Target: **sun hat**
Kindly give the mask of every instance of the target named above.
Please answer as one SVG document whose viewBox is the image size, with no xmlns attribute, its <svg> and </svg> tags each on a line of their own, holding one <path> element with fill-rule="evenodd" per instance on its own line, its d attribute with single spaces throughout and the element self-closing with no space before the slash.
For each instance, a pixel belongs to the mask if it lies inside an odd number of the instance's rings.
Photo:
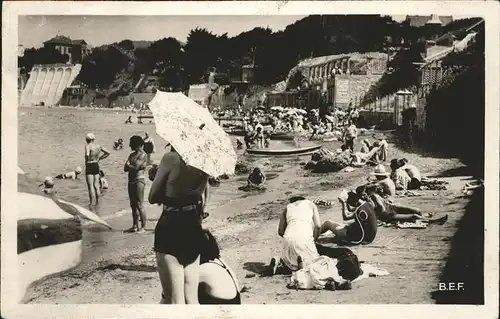
<svg viewBox="0 0 500 319">
<path fill-rule="evenodd" d="M 87 133 L 85 137 L 87 141 L 88 140 L 95 140 L 95 135 L 92 133 Z"/>
<path fill-rule="evenodd" d="M 388 176 L 389 174 L 390 173 L 386 172 L 385 166 L 381 164 L 380 164 L 375 167 L 374 172 L 371 173 L 371 175 L 380 176 Z"/>
</svg>

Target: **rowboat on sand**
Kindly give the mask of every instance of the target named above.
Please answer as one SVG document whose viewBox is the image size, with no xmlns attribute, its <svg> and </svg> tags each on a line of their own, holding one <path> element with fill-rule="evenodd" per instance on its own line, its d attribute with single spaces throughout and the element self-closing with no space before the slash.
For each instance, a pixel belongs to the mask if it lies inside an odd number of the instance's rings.
<svg viewBox="0 0 500 319">
<path fill-rule="evenodd" d="M 311 146 L 302 148 L 288 149 L 275 150 L 263 149 L 247 149 L 246 152 L 251 155 L 275 156 L 286 156 L 301 155 L 305 155 L 310 154 L 318 150 L 323 146 L 320 145 L 318 146 Z"/>
</svg>

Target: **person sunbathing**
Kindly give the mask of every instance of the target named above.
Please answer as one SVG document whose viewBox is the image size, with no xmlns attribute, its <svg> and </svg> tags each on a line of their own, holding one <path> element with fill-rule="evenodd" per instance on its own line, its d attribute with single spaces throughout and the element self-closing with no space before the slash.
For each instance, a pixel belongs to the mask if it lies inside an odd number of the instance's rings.
<svg viewBox="0 0 500 319">
<path fill-rule="evenodd" d="M 428 214 L 424 215 L 418 208 L 411 207 L 404 205 L 397 204 L 386 198 L 383 198 L 380 193 L 383 191 L 380 186 L 361 186 L 356 189 L 356 193 L 362 198 L 368 198 L 374 206 L 377 219 L 385 223 L 410 222 L 414 222 L 418 220 L 429 223 L 436 223 L 442 226 L 448 219 L 448 214 L 440 216 L 435 216 L 432 214 Z"/>
<path fill-rule="evenodd" d="M 374 164 L 379 164 L 379 158 L 380 154 L 386 152 L 387 142 L 384 141 L 379 143 L 375 142 L 371 149 L 366 153 L 362 151 L 358 152 L 352 154 L 352 159 L 351 166 L 356 167 L 362 167 L 369 163 Z"/>
<path fill-rule="evenodd" d="M 249 175 L 247 180 L 248 184 L 248 186 L 259 186 L 257 187 L 263 186 L 266 180 L 266 176 L 265 175 L 259 167 L 255 167 Z"/>
<path fill-rule="evenodd" d="M 199 304 L 203 305 L 228 304 L 241 304 L 241 298 L 239 284 L 235 274 L 231 268 L 221 259 L 219 246 L 214 236 L 207 230 L 203 230 L 203 236 L 201 245 L 199 275 L 198 296 Z M 162 293 L 162 298 L 159 304 L 166 304 L 165 299 Z"/>
<path fill-rule="evenodd" d="M 400 169 L 401 165 L 398 160 L 399 159 L 392 159 L 390 163 L 391 172 L 390 175 L 391 180 L 394 182 L 396 190 L 399 190 L 406 191 L 411 181 L 411 179 L 405 170 Z"/>
<path fill-rule="evenodd" d="M 362 244 L 369 244 L 375 239 L 377 232 L 377 218 L 374 205 L 367 197 L 363 198 L 352 192 L 348 193 L 344 192 L 338 198 L 341 205 L 343 221 L 347 221 L 354 220 L 354 222 L 344 224 L 340 224 L 327 220 L 321 226 L 320 233 L 323 234 L 330 230 L 335 236 L 334 241 L 353 245 Z"/>
<path fill-rule="evenodd" d="M 268 267 L 269 275 L 275 275 L 279 268 L 281 272 L 287 273 L 301 269 L 305 265 L 307 265 L 319 256 L 315 243 L 316 239 L 318 238 L 321 224 L 317 207 L 313 202 L 301 196 L 295 196 L 290 199 L 289 203 L 281 213 L 278 230 L 278 235 L 284 239 L 282 252 L 280 257 L 273 257 Z"/>
<path fill-rule="evenodd" d="M 409 164 L 407 159 L 403 158 L 398 161 L 399 169 L 405 171 L 408 175 L 410 179 L 410 181 L 408 184 L 408 189 L 410 190 L 414 190 L 419 189 L 422 185 L 422 179 L 421 174 L 417 167 L 411 164 Z"/>
<path fill-rule="evenodd" d="M 75 180 L 79 178 L 77 177 L 81 174 L 82 170 L 80 166 L 79 166 L 73 171 L 61 174 L 56 175 L 55 178 L 58 179 L 70 179 Z"/>
<path fill-rule="evenodd" d="M 378 186 L 382 189 L 382 193 L 384 197 L 392 198 L 396 196 L 396 187 L 392 179 L 389 177 L 390 175 L 385 169 L 385 165 L 380 164 L 375 167 L 374 172 L 371 173 L 371 176 L 375 176 L 376 180 L 372 182 L 370 177 L 368 177 L 368 184 L 365 186 Z"/>
</svg>

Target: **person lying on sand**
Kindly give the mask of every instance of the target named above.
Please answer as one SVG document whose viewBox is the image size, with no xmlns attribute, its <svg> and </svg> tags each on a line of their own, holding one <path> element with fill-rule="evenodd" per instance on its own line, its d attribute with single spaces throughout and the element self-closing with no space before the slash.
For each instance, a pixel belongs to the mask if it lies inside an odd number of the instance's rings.
<svg viewBox="0 0 500 319">
<path fill-rule="evenodd" d="M 44 187 L 40 190 L 44 193 L 48 195 L 54 194 L 58 192 L 56 190 L 54 187 L 54 181 L 52 177 L 46 177 L 43 183 L 38 186 L 41 187 L 43 186 Z"/>
<path fill-rule="evenodd" d="M 266 176 L 265 175 L 259 167 L 255 167 L 249 175 L 247 180 L 248 186 L 259 186 L 257 187 L 263 186 L 266 180 Z"/>
<path fill-rule="evenodd" d="M 116 150 L 123 149 L 124 145 L 123 144 L 123 139 L 119 138 L 115 143 L 114 141 L 113 149 Z"/>
<path fill-rule="evenodd" d="M 290 198 L 290 202 L 282 212 L 280 216 L 278 231 L 278 235 L 284 239 L 281 257 L 272 257 L 268 270 L 271 276 L 276 274 L 279 266 L 284 272 L 296 271 L 316 259 L 319 255 L 315 243 L 320 233 L 320 219 L 317 207 L 313 202 L 301 196 L 297 196 Z"/>
<path fill-rule="evenodd" d="M 351 192 L 348 193 L 344 191 L 338 199 L 341 204 L 342 214 L 343 220 L 346 221 L 354 220 L 354 222 L 343 224 L 338 224 L 331 221 L 325 221 L 321 226 L 320 233 L 323 234 L 330 230 L 335 236 L 334 241 L 347 243 L 352 245 L 363 244 L 369 244 L 376 238 L 378 223 L 374 204 L 366 198 L 362 198 Z"/>
<path fill-rule="evenodd" d="M 58 179 L 70 179 L 75 180 L 79 178 L 77 177 L 81 174 L 82 170 L 80 166 L 79 166 L 73 171 L 61 174 L 56 175 L 55 178 Z"/>
<path fill-rule="evenodd" d="M 386 152 L 387 144 L 386 140 L 381 142 L 376 142 L 372 145 L 370 150 L 366 153 L 362 150 L 361 152 L 357 152 L 352 155 L 352 161 L 351 166 L 356 167 L 362 167 L 369 163 L 374 164 L 378 164 L 380 160 L 379 161 L 380 154 Z M 362 144 L 366 145 L 365 143 Z"/>
<path fill-rule="evenodd" d="M 357 195 L 361 194 L 361 198 L 368 196 L 369 200 L 373 203 L 378 220 L 386 223 L 405 222 L 414 222 L 418 220 L 429 223 L 435 223 L 442 225 L 449 219 L 447 214 L 435 217 L 433 214 L 426 214 L 425 217 L 419 209 L 403 205 L 396 204 L 380 195 L 380 187 L 364 187 L 356 190 Z"/>
<path fill-rule="evenodd" d="M 203 230 L 203 235 L 200 254 L 200 260 L 198 294 L 198 298 L 199 304 L 207 304 L 211 305 L 220 304 L 241 304 L 241 298 L 239 284 L 236 276 L 232 269 L 221 259 L 219 246 L 214 236 L 207 230 Z M 165 302 L 162 295 L 161 305 Z"/>
</svg>

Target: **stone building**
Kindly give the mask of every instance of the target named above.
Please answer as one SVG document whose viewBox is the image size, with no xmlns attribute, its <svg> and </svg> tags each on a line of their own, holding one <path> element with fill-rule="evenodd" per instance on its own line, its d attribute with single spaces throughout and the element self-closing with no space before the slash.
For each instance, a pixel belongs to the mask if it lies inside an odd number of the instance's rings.
<svg viewBox="0 0 500 319">
<path fill-rule="evenodd" d="M 92 52 L 92 50 L 85 40 L 73 40 L 65 36 L 59 35 L 51 39 L 44 42 L 44 47 L 48 48 L 52 48 L 58 51 L 62 54 L 68 54 L 69 58 L 68 64 L 72 64 L 81 63 L 84 58 Z"/>
</svg>

